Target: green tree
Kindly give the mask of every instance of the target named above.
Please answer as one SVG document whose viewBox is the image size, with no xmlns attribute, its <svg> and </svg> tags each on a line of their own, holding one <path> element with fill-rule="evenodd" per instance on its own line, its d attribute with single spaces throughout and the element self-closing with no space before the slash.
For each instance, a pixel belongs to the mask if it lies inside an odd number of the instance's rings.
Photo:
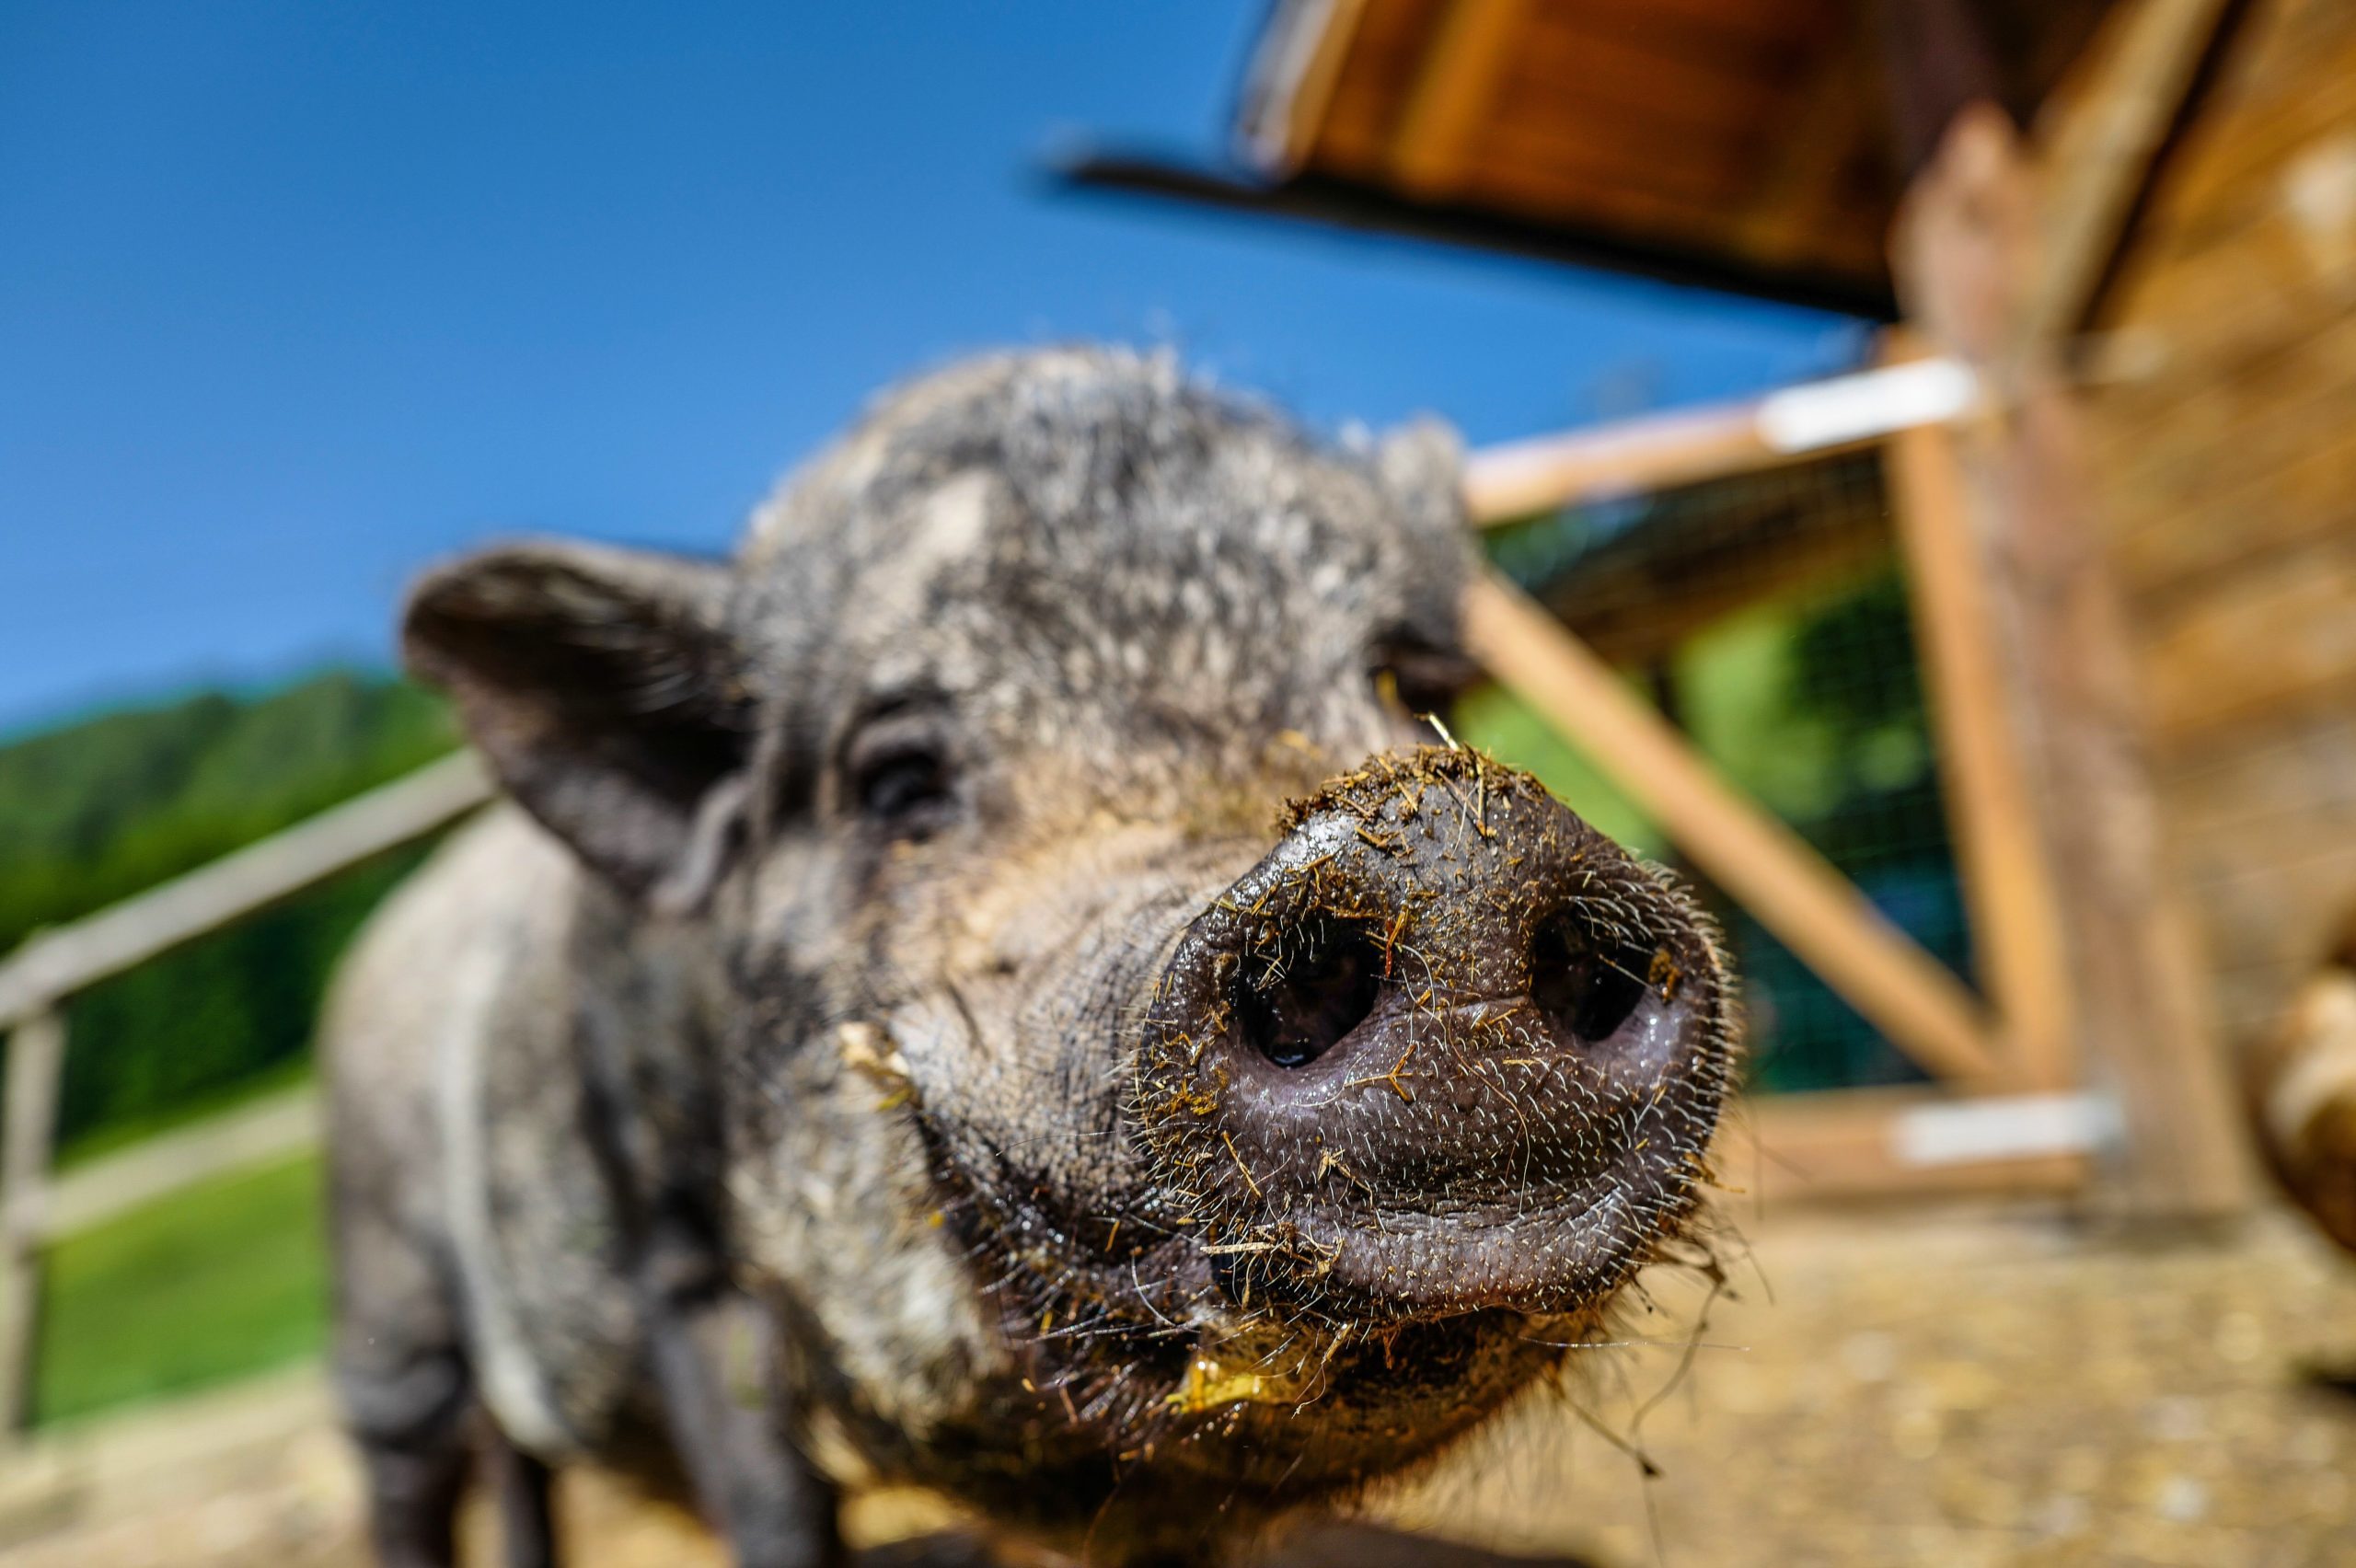
<svg viewBox="0 0 2356 1568">
<path fill-rule="evenodd" d="M 338 667 L 260 695 L 204 691 L 170 703 L 117 711 L 0 744 L 0 951 L 41 928 L 71 920 L 203 864 L 433 759 L 456 744 L 454 729 L 439 698 L 404 681 Z M 60 1133 L 69 1147 L 164 1120 L 302 1058 L 332 962 L 367 912 L 422 851 L 393 853 L 95 988 L 74 999 Z"/>
</svg>

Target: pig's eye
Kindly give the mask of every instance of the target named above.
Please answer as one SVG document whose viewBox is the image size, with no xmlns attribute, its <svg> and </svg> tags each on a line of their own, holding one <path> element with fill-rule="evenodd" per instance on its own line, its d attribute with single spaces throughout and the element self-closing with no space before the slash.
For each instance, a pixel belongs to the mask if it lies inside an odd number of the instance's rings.
<svg viewBox="0 0 2356 1568">
<path fill-rule="evenodd" d="M 897 834 L 919 837 L 940 827 L 954 803 L 953 782 L 946 757 L 937 745 L 905 735 L 881 744 L 859 747 L 850 762 L 851 794 L 863 816 Z"/>
<path fill-rule="evenodd" d="M 1414 635 L 1403 634 L 1385 640 L 1377 649 L 1371 669 L 1378 690 L 1413 715 L 1445 712 L 1461 694 L 1478 679 L 1479 670 L 1466 655 L 1457 650 L 1436 647 Z"/>
</svg>

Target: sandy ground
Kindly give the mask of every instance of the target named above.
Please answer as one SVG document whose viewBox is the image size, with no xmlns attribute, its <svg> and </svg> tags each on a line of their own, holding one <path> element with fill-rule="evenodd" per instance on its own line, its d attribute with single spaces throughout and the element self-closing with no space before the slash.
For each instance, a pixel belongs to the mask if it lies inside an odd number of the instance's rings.
<svg viewBox="0 0 2356 1568">
<path fill-rule="evenodd" d="M 1738 1271 L 1738 1299 L 1716 1301 L 1687 1376 L 1674 1380 L 1700 1296 L 1680 1283 L 1660 1286 L 1660 1312 L 1631 1326 L 1642 1344 L 1594 1355 L 1580 1394 L 1532 1401 L 1433 1473 L 1377 1505 L 1382 1516 L 1500 1551 L 1583 1554 L 1610 1568 L 1805 1568 L 1810 1564 L 2179 1564 L 2211 1568 L 2311 1568 L 2356 1563 L 2356 1399 L 2316 1382 L 2316 1368 L 2356 1366 L 2356 1262 L 2328 1251 L 2291 1216 L 2269 1214 L 2220 1239 L 2101 1237 L 2035 1212 L 1904 1209 L 1861 1216 L 1746 1216 L 1758 1266 Z M 358 1564 L 355 1484 L 315 1374 L 306 1373 L 48 1441 L 0 1465 L 0 1563 L 12 1568 Z M 588 1568 L 689 1568 L 720 1561 L 687 1521 L 577 1476 L 561 1497 L 569 1538 Z M 868 1499 L 853 1510 L 853 1535 L 872 1541 L 939 1522 L 939 1510 L 906 1496 Z M 1659 1473 L 1649 1482 L 1618 1445 L 1634 1441 Z M 485 1521 L 474 1520 L 475 1562 L 494 1562 Z M 1639 1424 L 1634 1411 L 1674 1381 Z"/>
</svg>

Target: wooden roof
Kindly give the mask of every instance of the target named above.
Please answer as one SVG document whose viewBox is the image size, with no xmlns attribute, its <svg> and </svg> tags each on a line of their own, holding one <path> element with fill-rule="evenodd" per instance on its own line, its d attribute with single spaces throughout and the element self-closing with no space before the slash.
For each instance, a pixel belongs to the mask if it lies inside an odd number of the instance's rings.
<svg viewBox="0 0 2356 1568">
<path fill-rule="evenodd" d="M 1780 298 L 1887 300 L 1890 288 L 1882 247 L 1905 175 L 1957 102 L 1991 91 L 2026 121 L 2091 33 L 2109 0 L 1278 0 L 1244 86 L 1237 132 L 1243 160 L 1274 185 L 1345 186 L 1424 207 L 1489 216 L 1587 238 L 1600 261 L 1669 274 L 1722 272 L 1719 282 Z"/>
</svg>

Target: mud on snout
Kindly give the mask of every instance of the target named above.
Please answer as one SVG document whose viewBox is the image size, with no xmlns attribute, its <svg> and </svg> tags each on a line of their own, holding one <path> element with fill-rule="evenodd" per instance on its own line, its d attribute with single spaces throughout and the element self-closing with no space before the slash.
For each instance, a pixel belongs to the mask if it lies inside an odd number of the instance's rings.
<svg viewBox="0 0 2356 1568">
<path fill-rule="evenodd" d="M 1523 775 L 1461 749 L 1381 755 L 1287 808 L 1280 844 L 1190 926 L 1158 986 L 1141 1043 L 1129 1113 L 1165 1191 L 1177 1195 L 1227 1297 L 1371 1327 L 1499 1307 L 1535 1312 L 1576 1312 L 1606 1298 L 1692 1209 L 1730 1069 L 1729 982 L 1710 925 L 1664 873 L 1632 858 Z"/>
</svg>

